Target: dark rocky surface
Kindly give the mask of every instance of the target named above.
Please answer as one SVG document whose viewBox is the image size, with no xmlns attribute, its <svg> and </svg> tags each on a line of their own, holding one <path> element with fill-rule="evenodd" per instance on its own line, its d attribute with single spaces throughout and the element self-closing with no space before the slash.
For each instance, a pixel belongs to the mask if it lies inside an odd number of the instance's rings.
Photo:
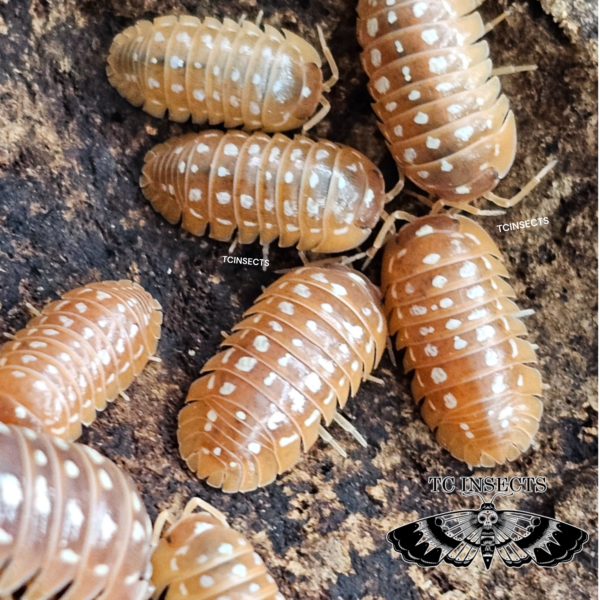
<svg viewBox="0 0 600 600">
<path fill-rule="evenodd" d="M 521 307 L 537 310 L 528 321 L 532 341 L 539 345 L 540 368 L 550 388 L 545 394 L 545 415 L 533 448 L 517 462 L 495 470 L 496 475 L 547 475 L 550 490 L 538 498 L 523 494 L 500 502 L 500 507 L 519 507 L 564 520 L 591 532 L 590 542 L 572 563 L 548 570 L 532 566 L 512 571 L 497 563 L 487 573 L 479 560 L 467 570 L 443 566 L 429 571 L 406 565 L 392 553 L 384 534 L 395 526 L 418 517 L 474 504 L 459 497 L 430 494 L 427 479 L 431 475 L 467 475 L 471 472 L 440 449 L 421 420 L 409 393 L 409 382 L 385 357 L 376 374 L 385 380 L 385 387 L 367 382 L 346 410 L 371 444 L 364 450 L 336 427 L 331 430 L 350 452 L 347 461 L 319 442 L 294 470 L 266 489 L 245 495 L 226 496 L 196 480 L 178 457 L 175 435 L 177 415 L 189 386 L 220 342 L 220 330 L 229 330 L 278 269 L 300 264 L 295 251 L 272 248 L 269 272 L 220 262 L 227 246 L 208 239 L 195 239 L 155 214 L 136 186 L 145 153 L 156 143 L 193 128 L 151 118 L 122 99 L 106 80 L 105 59 L 112 37 L 136 19 L 175 12 L 237 18 L 264 8 L 268 22 L 294 30 L 316 43 L 316 24 L 321 24 L 341 67 L 342 80 L 330 95 L 334 110 L 314 133 L 356 146 L 381 166 L 391 187 L 396 174 L 371 112 L 355 39 L 355 3 L 350 0 L 231 0 L 226 2 L 164 0 L 0 0 L 0 331 L 15 331 L 28 321 L 26 302 L 41 306 L 69 289 L 97 279 L 131 278 L 143 284 L 165 307 L 164 335 L 158 351 L 164 362 L 150 365 L 130 389 L 131 403 L 119 401 L 102 414 L 82 439 L 122 465 L 135 478 L 153 518 L 163 508 L 181 506 L 190 496 L 199 495 L 227 513 L 233 526 L 246 533 L 266 559 L 287 598 L 308 600 L 491 599 L 531 600 L 596 597 L 597 534 L 596 173 L 597 125 L 595 7 L 579 0 L 531 1 L 514 6 L 512 16 L 488 36 L 495 65 L 537 63 L 539 71 L 502 78 L 516 116 L 520 135 L 517 161 L 499 192 L 508 196 L 553 157 L 559 165 L 541 186 L 508 215 L 484 220 L 504 252 Z M 548 215 L 548 226 L 499 234 L 497 224 Z M 484 4 L 482 11 L 489 20 L 505 7 L 504 1 Z M 423 208 L 404 195 L 394 204 L 423 215 Z M 259 245 L 238 250 L 239 255 L 261 257 Z M 367 273 L 378 282 L 378 262 Z"/>
</svg>

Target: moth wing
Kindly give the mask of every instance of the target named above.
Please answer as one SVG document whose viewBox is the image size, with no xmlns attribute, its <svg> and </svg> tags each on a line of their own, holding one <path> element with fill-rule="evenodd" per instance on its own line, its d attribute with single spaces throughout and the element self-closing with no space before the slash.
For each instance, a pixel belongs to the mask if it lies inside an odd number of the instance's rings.
<svg viewBox="0 0 600 600">
<path fill-rule="evenodd" d="M 588 533 L 569 524 L 546 517 L 526 512 L 505 510 L 507 511 L 498 511 L 498 520 L 494 527 L 496 535 L 498 554 L 508 567 L 519 567 L 531 561 L 542 567 L 554 567 L 563 562 L 570 562 L 576 554 L 582 551 L 583 546 L 589 539 Z"/>
<path fill-rule="evenodd" d="M 445 513 L 418 520 L 393 530 L 388 534 L 387 539 L 406 562 L 415 563 L 422 567 L 430 567 L 438 565 L 444 560 L 460 567 L 468 566 L 476 556 L 479 549 L 477 541 L 481 526 L 477 523 L 476 512 L 469 510 Z"/>
</svg>

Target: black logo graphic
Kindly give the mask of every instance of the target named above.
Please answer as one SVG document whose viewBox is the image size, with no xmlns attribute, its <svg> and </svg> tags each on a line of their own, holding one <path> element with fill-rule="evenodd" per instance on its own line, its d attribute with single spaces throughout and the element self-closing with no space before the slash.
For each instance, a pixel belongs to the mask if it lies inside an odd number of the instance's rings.
<svg viewBox="0 0 600 600">
<path fill-rule="evenodd" d="M 533 561 L 538 566 L 549 568 L 572 560 L 575 554 L 579 553 L 589 538 L 586 532 L 569 524 L 532 513 L 510 510 L 497 510 L 493 500 L 498 496 L 513 496 L 497 492 L 489 503 L 479 493 L 463 493 L 464 496 L 478 495 L 482 502 L 479 509 L 448 512 L 415 521 L 390 531 L 387 539 L 406 562 L 415 563 L 421 567 L 434 567 L 444 561 L 457 567 L 468 567 L 480 551 L 485 567 L 489 570 L 496 552 L 507 567 L 518 568 Z"/>
</svg>

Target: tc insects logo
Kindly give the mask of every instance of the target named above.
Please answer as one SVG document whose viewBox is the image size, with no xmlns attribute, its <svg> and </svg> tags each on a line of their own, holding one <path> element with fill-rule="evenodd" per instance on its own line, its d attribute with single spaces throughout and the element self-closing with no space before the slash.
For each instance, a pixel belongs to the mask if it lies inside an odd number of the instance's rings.
<svg viewBox="0 0 600 600">
<path fill-rule="evenodd" d="M 478 493 L 463 493 L 464 496 L 478 495 L 482 501 L 479 509 L 449 512 L 436 515 L 410 523 L 393 530 L 388 534 L 387 539 L 406 562 L 415 563 L 421 567 L 434 567 L 444 561 L 458 567 L 469 567 L 480 551 L 485 567 L 489 570 L 495 554 L 499 556 L 507 567 L 518 568 L 533 561 L 538 566 L 549 568 L 572 560 L 575 554 L 579 553 L 589 538 L 586 532 L 569 524 L 528 512 L 497 509 L 493 500 L 498 496 L 513 496 L 509 494 L 497 493 L 489 503 Z"/>
</svg>

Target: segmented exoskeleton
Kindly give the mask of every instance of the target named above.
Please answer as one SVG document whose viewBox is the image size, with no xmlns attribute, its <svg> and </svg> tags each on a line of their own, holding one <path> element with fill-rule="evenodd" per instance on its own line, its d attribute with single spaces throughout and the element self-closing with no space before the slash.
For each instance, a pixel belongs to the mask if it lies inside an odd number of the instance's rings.
<svg viewBox="0 0 600 600">
<path fill-rule="evenodd" d="M 525 364 L 536 362 L 535 346 L 521 338 L 528 333 L 521 319 L 533 312 L 520 310 L 510 299 L 515 297 L 515 292 L 505 280 L 509 275 L 502 263 L 501 253 L 489 235 L 473 221 L 463 216 L 429 215 L 415 220 L 401 229 L 385 248 L 382 269 L 382 287 L 391 336 L 395 333 L 397 349 L 406 348 L 404 366 L 406 371 L 415 370 L 412 387 L 415 400 L 420 403 L 423 417 L 430 429 L 435 430 L 437 440 L 457 458 L 473 466 L 490 467 L 516 458 L 529 447 L 538 427 L 543 408 L 540 398 L 542 387 L 540 372 Z"/>
<path fill-rule="evenodd" d="M 266 566 L 247 539 L 229 526 L 224 515 L 197 497 L 188 502 L 179 520 L 166 510 L 160 515 L 155 526 L 154 542 L 157 546 L 152 558 L 153 568 L 152 581 L 156 589 L 154 596 L 156 600 L 167 590 L 165 600 L 183 599 L 194 600 L 213 598 L 236 600 L 284 600 Z M 166 531 L 162 531 L 166 522 L 170 524 Z M 203 512 L 195 513 L 196 508 L 202 508 Z"/>
<path fill-rule="evenodd" d="M 534 188 L 555 163 L 551 163 L 510 200 L 498 197 L 492 191 L 508 172 L 515 159 L 517 138 L 514 115 L 493 71 L 487 41 L 478 41 L 504 14 L 486 28 L 477 10 L 480 0 L 358 0 L 358 39 L 363 48 L 362 63 L 371 80 L 370 91 L 375 100 L 374 109 L 382 122 L 380 127 L 401 170 L 416 184 L 443 201 L 438 205 L 454 206 L 477 213 L 468 203 L 482 196 L 503 207 L 513 206 Z M 531 68 L 509 67 L 495 72 L 515 72 Z"/>
<path fill-rule="evenodd" d="M 117 36 L 111 46 L 107 69 L 110 82 L 129 101 L 154 116 L 162 117 L 167 109 L 171 120 L 182 122 L 191 118 L 196 123 L 224 124 L 228 129 L 242 125 L 248 130 L 260 129 L 271 132 L 290 130 L 303 126 L 308 129 L 324 118 L 331 107 L 322 95 L 338 80 L 337 68 L 319 28 L 323 48 L 333 72 L 332 78 L 324 84 L 319 53 L 309 43 L 287 30 L 280 32 L 268 25 L 262 29 L 248 21 L 238 24 L 228 18 L 223 21 L 208 17 L 203 20 L 189 16 L 166 16 L 150 21 L 140 21 Z M 324 108 L 309 121 L 320 102 Z"/>
<path fill-rule="evenodd" d="M 61 439 L 27 429 L 0 423 L 0 595 L 3 599 L 44 600 L 147 600 L 153 590 L 150 584 L 151 523 L 133 483 L 115 464 L 87 446 L 67 443 Z"/>
<path fill-rule="evenodd" d="M 361 383 L 378 363 L 386 341 L 387 330 L 381 309 L 379 291 L 363 276 L 346 267 L 336 266 L 329 268 L 305 267 L 292 270 L 266 289 L 223 343 L 227 348 L 209 361 L 202 370 L 203 376 L 192 385 L 185 406 L 180 414 L 178 435 L 181 453 L 191 469 L 213 486 L 220 487 L 226 492 L 249 491 L 272 482 L 277 475 L 292 467 L 320 436 L 335 443 L 320 423 L 322 418 L 329 425 L 334 419 L 364 443 L 363 439 L 350 424 L 337 413 L 337 405 L 344 407 L 350 394 L 355 395 Z"/>
<path fill-rule="evenodd" d="M 397 188 L 386 197 L 383 176 L 374 164 L 361 153 L 349 147 L 322 140 L 315 142 L 303 136 L 296 136 L 293 140 L 281 134 L 271 137 L 261 133 L 248 134 L 238 131 L 223 132 L 212 130 L 197 134 L 191 134 L 171 139 L 151 150 L 146 157 L 141 184 L 143 192 L 157 210 L 172 224 L 182 220 L 182 227 L 196 235 L 203 235 L 208 224 L 211 238 L 229 242 L 237 228 L 239 243 L 250 244 L 259 237 L 264 247 L 278 238 L 281 247 L 296 245 L 298 249 L 324 253 L 345 251 L 356 247 L 366 240 L 382 214 L 385 202 L 397 194 Z"/>
<path fill-rule="evenodd" d="M 44 431 L 71 441 L 81 436 L 82 424 L 89 425 L 96 419 L 96 410 L 102 410 L 131 384 L 135 376 L 141 372 L 156 351 L 162 319 L 161 306 L 140 286 L 129 281 L 106 281 L 92 284 L 68 292 L 59 300 L 50 304 L 15 335 L 13 340 L 0 347 L 0 421 L 28 427 L 37 431 Z"/>
</svg>

